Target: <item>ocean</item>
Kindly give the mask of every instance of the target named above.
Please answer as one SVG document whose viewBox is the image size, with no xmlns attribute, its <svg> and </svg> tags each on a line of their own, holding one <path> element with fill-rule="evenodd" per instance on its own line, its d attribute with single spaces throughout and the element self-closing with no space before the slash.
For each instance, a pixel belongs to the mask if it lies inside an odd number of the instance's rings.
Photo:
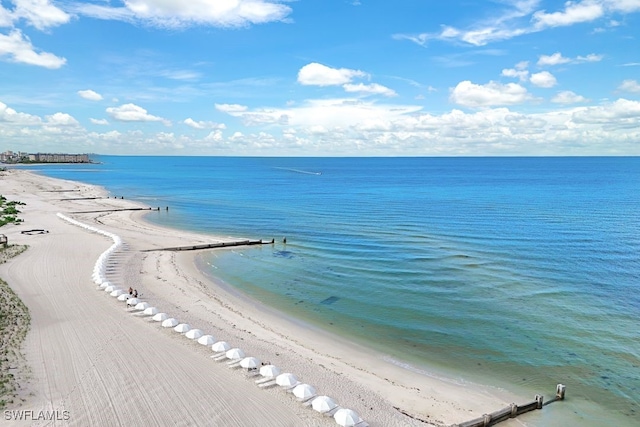
<svg viewBox="0 0 640 427">
<path fill-rule="evenodd" d="M 283 312 L 386 354 L 389 361 L 419 374 L 442 375 L 461 382 L 475 382 L 532 396 L 539 393 L 551 398 L 558 383 L 567 385 L 567 399 L 528 416 L 526 422 L 536 426 L 637 426 L 640 413 L 640 157 L 427 158 L 286 158 L 93 156 L 99 164 L 29 166 L 44 175 L 104 186 L 113 195 L 137 200 L 162 210 L 148 214 L 147 220 L 166 226 L 209 234 L 275 240 L 275 244 L 204 253 L 197 259 L 201 268 L 239 290 Z"/>
</svg>

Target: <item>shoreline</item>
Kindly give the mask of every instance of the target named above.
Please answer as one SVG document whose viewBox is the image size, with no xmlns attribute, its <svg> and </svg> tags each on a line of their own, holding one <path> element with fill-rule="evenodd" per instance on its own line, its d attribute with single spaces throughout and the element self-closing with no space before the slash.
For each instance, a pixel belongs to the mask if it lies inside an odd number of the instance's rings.
<svg viewBox="0 0 640 427">
<path fill-rule="evenodd" d="M 214 278 L 206 276 L 196 265 L 196 253 L 138 252 L 144 248 L 170 246 L 182 243 L 195 244 L 228 239 L 214 236 L 205 236 L 161 227 L 144 220 L 144 212 L 118 212 L 71 215 L 75 219 L 119 235 L 128 247 L 128 253 L 119 258 L 113 273 L 114 282 L 126 283 L 138 289 L 141 299 L 204 331 L 239 346 L 248 354 L 273 363 L 317 388 L 319 394 L 331 395 L 342 406 L 355 409 L 370 426 L 448 425 L 469 420 L 509 405 L 511 400 L 524 401 L 529 399 L 519 396 L 507 396 L 506 392 L 474 384 L 456 384 L 445 379 L 422 375 L 389 363 L 380 354 L 348 342 L 303 322 L 296 321 L 237 292 L 233 292 Z M 134 316 L 106 295 L 101 295 L 90 281 L 91 270 L 101 251 L 109 247 L 105 239 L 92 235 L 82 237 L 101 248 L 90 250 L 78 265 L 77 286 L 87 290 L 87 300 L 92 304 L 116 309 L 112 321 L 126 324 L 142 334 L 160 335 L 168 353 L 190 354 L 198 368 L 216 373 L 223 368 L 208 358 L 212 351 L 190 342 L 172 331 L 158 331 L 158 326 Z M 235 371 L 234 387 L 258 398 L 266 397 L 284 404 L 292 418 L 300 417 L 305 425 L 336 425 L 333 421 L 301 405 L 279 390 L 260 390 Z M 48 218 L 50 228 L 63 228 L 55 214 L 71 207 L 104 206 L 113 208 L 137 206 L 141 204 L 119 199 L 78 200 L 65 202 L 33 195 L 33 203 L 42 209 L 39 219 L 45 212 L 55 218 Z M 16 178 L 39 187 L 79 188 L 83 195 L 106 195 L 104 189 L 80 183 L 49 178 L 21 170 Z M 23 276 L 15 273 L 19 295 L 26 290 Z M 27 344 L 26 352 L 33 363 L 42 363 Z M 31 297 L 22 300 L 35 312 L 38 308 Z M 60 238 L 59 234 L 53 233 L 39 240 Z M 520 421 L 512 420 L 501 425 L 523 425 Z M 74 246 L 74 242 L 56 242 L 63 247 Z M 135 347 L 128 352 L 133 353 L 142 350 L 134 343 L 127 343 Z M 242 405 L 235 403 L 235 412 L 244 412 Z M 12 229 L 32 227 L 33 222 L 31 217 L 26 225 Z M 147 356 L 146 363 L 158 362 L 153 356 Z M 23 209 L 31 216 L 31 203 Z M 79 327 L 76 319 L 66 327 Z M 80 236 L 83 231 L 77 230 L 72 234 Z M 201 419 L 194 424 L 205 424 L 205 419 Z M 35 389 L 44 381 L 36 380 Z M 41 328 L 42 324 L 35 322 L 34 328 Z M 160 390 L 171 385 L 161 383 Z M 261 416 L 261 424 L 270 425 Z M 5 277 L 4 267 L 0 276 Z M 34 240 L 35 236 L 23 238 Z"/>
</svg>

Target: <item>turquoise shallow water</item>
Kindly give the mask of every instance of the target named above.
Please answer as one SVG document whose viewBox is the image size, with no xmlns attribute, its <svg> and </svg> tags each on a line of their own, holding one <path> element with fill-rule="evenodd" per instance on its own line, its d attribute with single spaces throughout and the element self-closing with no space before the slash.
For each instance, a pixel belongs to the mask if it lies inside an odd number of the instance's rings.
<svg viewBox="0 0 640 427">
<path fill-rule="evenodd" d="M 99 165 L 34 166 L 46 175 L 103 185 L 114 194 L 137 199 L 154 206 L 170 206 L 170 210 L 149 214 L 149 221 L 201 232 L 277 240 L 275 245 L 211 253 L 200 259 L 214 275 L 261 301 L 341 335 L 350 336 L 419 371 L 427 365 L 458 377 L 530 393 L 552 394 L 556 383 L 566 383 L 569 398 L 530 418 L 539 425 L 636 426 L 640 408 L 640 191 L 640 158 L 260 158 L 122 157 L 102 156 Z"/>
</svg>

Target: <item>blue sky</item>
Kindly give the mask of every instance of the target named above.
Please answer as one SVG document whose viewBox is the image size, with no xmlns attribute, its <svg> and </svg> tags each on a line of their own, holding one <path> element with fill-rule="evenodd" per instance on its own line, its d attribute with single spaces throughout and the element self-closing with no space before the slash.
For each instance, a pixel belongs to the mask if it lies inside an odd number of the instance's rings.
<svg viewBox="0 0 640 427">
<path fill-rule="evenodd" d="M 109 154 L 307 156 L 640 155 L 640 0 L 578 0 L 566 2 L 535 0 L 458 1 L 412 0 L 294 0 L 94 0 L 90 1 L 0 0 L 0 150 L 35 152 L 87 152 Z"/>
</svg>

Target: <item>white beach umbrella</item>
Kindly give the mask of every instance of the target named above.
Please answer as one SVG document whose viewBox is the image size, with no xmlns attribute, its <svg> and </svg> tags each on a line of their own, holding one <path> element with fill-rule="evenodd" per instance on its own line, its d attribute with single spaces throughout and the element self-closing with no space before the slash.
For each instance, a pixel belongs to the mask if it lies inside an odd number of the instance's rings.
<svg viewBox="0 0 640 427">
<path fill-rule="evenodd" d="M 198 342 L 199 344 L 208 346 L 213 345 L 214 341 L 215 343 L 215 338 L 211 335 L 204 335 L 198 338 Z"/>
<path fill-rule="evenodd" d="M 294 387 L 292 391 L 294 395 L 298 398 L 302 400 L 306 400 L 311 398 L 316 395 L 316 389 L 312 386 L 308 384 L 303 383 L 298 385 Z"/>
<path fill-rule="evenodd" d="M 245 355 L 243 351 L 241 349 L 237 348 L 233 348 L 228 350 L 225 352 L 227 358 L 232 360 L 236 359 L 240 359 L 244 357 Z"/>
<path fill-rule="evenodd" d="M 195 339 L 199 339 L 203 334 L 202 330 L 198 329 L 192 329 L 187 332 L 186 332 L 185 336 L 190 339 L 195 340 Z"/>
<path fill-rule="evenodd" d="M 107 281 L 103 281 L 99 284 L 99 288 L 103 289 L 107 287 L 113 285 L 109 282 Z"/>
<path fill-rule="evenodd" d="M 212 345 L 212 351 L 217 352 L 225 352 L 231 348 L 229 344 L 227 342 L 223 341 L 218 341 Z"/>
<path fill-rule="evenodd" d="M 264 365 L 266 366 L 261 366 L 259 371 L 261 376 L 271 378 L 275 377 L 281 373 L 280 369 L 277 366 L 273 365 Z"/>
<path fill-rule="evenodd" d="M 314 399 L 311 404 L 312 408 L 313 409 L 318 412 L 323 413 L 330 411 L 336 408 L 337 406 L 336 402 L 332 398 L 328 396 L 322 395 Z"/>
<path fill-rule="evenodd" d="M 181 324 L 177 324 L 179 325 L 175 326 L 174 330 L 179 333 L 185 333 L 189 331 L 191 329 L 189 324 L 183 323 Z"/>
<path fill-rule="evenodd" d="M 155 307 L 146 307 L 148 308 L 144 309 L 143 314 L 148 316 L 150 315 L 152 316 L 157 314 L 158 313 L 158 309 Z"/>
<path fill-rule="evenodd" d="M 127 293 L 122 293 L 124 294 L 119 295 L 117 299 L 120 301 L 126 301 L 132 297 Z"/>
<path fill-rule="evenodd" d="M 134 306 L 141 302 L 140 301 L 140 300 L 136 298 L 128 298 L 127 301 L 127 305 L 130 306 Z"/>
<path fill-rule="evenodd" d="M 242 368 L 249 369 L 253 369 L 257 368 L 260 364 L 260 360 L 254 357 L 245 357 L 245 358 L 241 360 L 239 364 Z"/>
<path fill-rule="evenodd" d="M 161 325 L 166 328 L 172 328 L 178 325 L 178 320 L 174 318 L 169 318 L 165 320 L 164 320 Z"/>
<path fill-rule="evenodd" d="M 140 311 L 147 310 L 145 309 L 149 308 L 149 303 L 145 302 L 139 302 L 139 303 L 135 305 L 134 309 Z"/>
<path fill-rule="evenodd" d="M 116 289 L 110 293 L 110 296 L 115 297 L 119 297 L 126 292 L 120 289 Z"/>
<path fill-rule="evenodd" d="M 290 373 L 282 373 L 276 377 L 276 384 L 277 384 L 284 387 L 290 387 L 295 385 L 299 383 L 299 382 L 296 376 Z"/>
<path fill-rule="evenodd" d="M 105 293 L 106 292 L 109 293 L 118 288 L 113 285 L 111 285 L 104 288 Z"/>
<path fill-rule="evenodd" d="M 157 313 L 151 318 L 155 321 L 162 322 L 168 319 L 168 315 L 165 313 Z"/>
<path fill-rule="evenodd" d="M 334 421 L 341 426 L 353 426 L 357 424 L 362 421 L 359 415 L 354 411 L 350 409 L 340 408 L 334 415 Z"/>
</svg>

